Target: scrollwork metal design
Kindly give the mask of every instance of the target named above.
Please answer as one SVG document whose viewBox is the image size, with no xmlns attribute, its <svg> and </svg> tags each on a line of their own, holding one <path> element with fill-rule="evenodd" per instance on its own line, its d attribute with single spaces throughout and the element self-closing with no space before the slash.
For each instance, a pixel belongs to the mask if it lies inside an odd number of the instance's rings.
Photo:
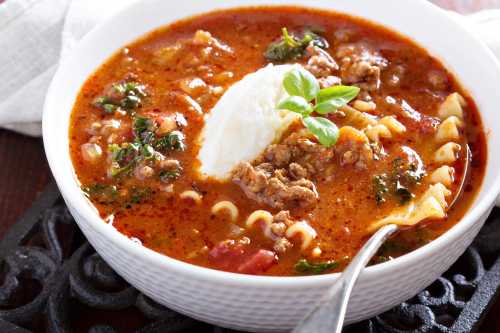
<svg viewBox="0 0 500 333">
<path fill-rule="evenodd" d="M 101 333 L 135 332 L 140 333 L 167 332 L 197 332 L 234 333 L 234 331 L 201 323 L 163 307 L 131 287 L 107 265 L 85 240 L 59 196 L 53 185 L 42 197 L 32 210 L 18 223 L 0 244 L 0 332 L 46 332 L 63 333 L 78 332 Z M 420 294 L 379 316 L 345 328 L 345 333 L 435 333 L 468 332 L 474 329 L 482 312 L 492 300 L 499 285 L 500 263 L 500 211 L 496 209 L 475 242 L 451 269 Z"/>
</svg>

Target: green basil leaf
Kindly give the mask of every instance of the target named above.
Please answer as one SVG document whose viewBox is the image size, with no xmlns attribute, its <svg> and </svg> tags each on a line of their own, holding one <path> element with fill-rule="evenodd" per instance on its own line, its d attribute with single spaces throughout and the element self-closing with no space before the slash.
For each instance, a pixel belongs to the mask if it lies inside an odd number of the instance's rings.
<svg viewBox="0 0 500 333">
<path fill-rule="evenodd" d="M 317 104 L 330 100 L 335 99 L 339 104 L 342 103 L 341 106 L 345 105 L 354 99 L 360 92 L 360 88 L 353 86 L 348 86 L 338 85 L 340 86 L 335 86 L 327 88 L 320 90 L 317 96 Z"/>
<path fill-rule="evenodd" d="M 307 117 L 303 119 L 304 125 L 309 129 L 322 145 L 329 147 L 333 145 L 337 142 L 339 134 L 338 127 L 332 122 L 326 118 L 320 117 Z"/>
<path fill-rule="evenodd" d="M 295 96 L 291 96 L 286 98 L 278 104 L 277 108 L 280 109 L 288 110 L 293 112 L 298 113 L 304 116 L 308 116 L 312 111 L 312 107 L 310 103 L 306 101 L 303 97 Z"/>
<path fill-rule="evenodd" d="M 330 99 L 332 100 L 327 100 L 323 102 L 316 104 L 314 108 L 314 111 L 320 114 L 324 115 L 330 113 L 335 112 L 341 107 L 345 105 L 345 103 L 342 103 L 340 100 L 336 99 Z"/>
<path fill-rule="evenodd" d="M 297 68 L 299 69 L 294 69 L 285 74 L 283 82 L 284 87 L 287 92 L 292 96 L 299 96 L 305 98 L 305 100 L 309 102 L 315 98 L 320 90 L 319 84 L 316 78 L 308 71 L 302 68 Z"/>
</svg>

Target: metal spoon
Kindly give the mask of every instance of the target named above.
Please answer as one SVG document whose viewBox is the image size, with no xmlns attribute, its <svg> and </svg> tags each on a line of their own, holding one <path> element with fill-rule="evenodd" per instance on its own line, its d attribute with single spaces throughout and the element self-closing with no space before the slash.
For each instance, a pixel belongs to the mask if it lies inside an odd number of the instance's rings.
<svg viewBox="0 0 500 333">
<path fill-rule="evenodd" d="M 308 315 L 307 314 L 293 331 L 293 333 L 341 333 L 350 295 L 359 275 L 384 242 L 399 229 L 398 225 L 390 224 L 382 227 L 369 239 L 335 282 L 322 299 Z M 463 176 L 460 183 L 459 188 L 449 206 L 451 208 L 457 201 L 463 191 L 470 172 L 471 151 L 466 143 L 465 148 L 466 153 Z"/>
</svg>

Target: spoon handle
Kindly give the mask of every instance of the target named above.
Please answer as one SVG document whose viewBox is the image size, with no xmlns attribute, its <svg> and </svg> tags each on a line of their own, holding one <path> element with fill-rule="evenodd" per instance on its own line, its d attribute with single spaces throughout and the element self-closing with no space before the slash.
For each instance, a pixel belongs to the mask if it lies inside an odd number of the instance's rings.
<svg viewBox="0 0 500 333">
<path fill-rule="evenodd" d="M 387 238 L 398 229 L 398 225 L 390 224 L 381 228 L 369 239 L 340 276 L 316 306 L 298 325 L 293 331 L 293 333 L 341 333 L 343 324 L 349 298 L 354 285 L 360 273 Z"/>
</svg>

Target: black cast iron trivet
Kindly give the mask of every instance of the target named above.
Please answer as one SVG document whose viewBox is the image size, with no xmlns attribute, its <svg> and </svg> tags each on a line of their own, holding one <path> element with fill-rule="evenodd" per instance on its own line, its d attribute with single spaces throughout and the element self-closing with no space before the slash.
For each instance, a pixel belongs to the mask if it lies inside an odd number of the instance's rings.
<svg viewBox="0 0 500 333">
<path fill-rule="evenodd" d="M 104 333 L 126 332 L 147 333 L 199 332 L 229 333 L 233 331 L 202 323 L 165 308 L 141 294 L 113 272 L 86 241 L 68 212 L 56 186 L 51 184 L 21 220 L 15 225 L 0 243 L 0 333 L 52 332 L 61 333 L 77 332 Z M 344 333 L 429 333 L 476 332 L 482 319 L 497 296 L 500 285 L 500 209 L 495 209 L 474 243 L 451 269 L 425 290 L 410 300 L 379 316 L 344 329 Z"/>
</svg>

